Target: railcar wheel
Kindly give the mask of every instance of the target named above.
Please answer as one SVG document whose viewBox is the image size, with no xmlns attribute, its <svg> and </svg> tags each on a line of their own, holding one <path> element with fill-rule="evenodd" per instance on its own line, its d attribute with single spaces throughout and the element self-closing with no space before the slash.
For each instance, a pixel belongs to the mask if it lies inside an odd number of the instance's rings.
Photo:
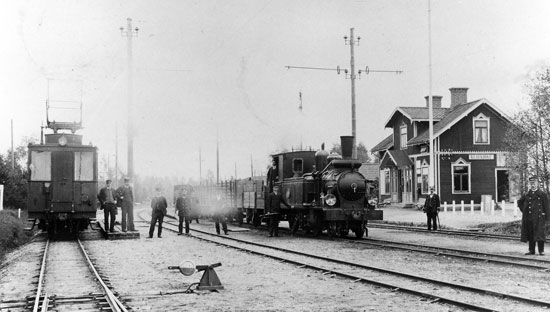
<svg viewBox="0 0 550 312">
<path fill-rule="evenodd" d="M 251 209 L 247 209 L 246 212 L 246 223 L 249 224 L 252 222 L 253 212 Z"/>
<path fill-rule="evenodd" d="M 350 229 L 345 228 L 341 228 L 340 231 L 340 236 L 344 238 L 348 236 L 349 230 Z"/>
<path fill-rule="evenodd" d="M 354 231 L 356 238 L 361 238 L 363 237 L 365 233 L 365 229 L 361 227 L 362 228 L 358 228 L 354 230 Z"/>
</svg>

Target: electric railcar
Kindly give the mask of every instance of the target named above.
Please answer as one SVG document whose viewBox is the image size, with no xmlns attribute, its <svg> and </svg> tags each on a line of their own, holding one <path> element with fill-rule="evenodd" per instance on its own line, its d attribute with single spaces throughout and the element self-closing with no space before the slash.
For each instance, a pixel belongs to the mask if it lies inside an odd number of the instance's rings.
<svg viewBox="0 0 550 312">
<path fill-rule="evenodd" d="M 98 193 L 98 164 L 97 147 L 83 144 L 81 135 L 75 134 L 76 130 L 80 129 L 80 123 L 57 123 L 48 121 L 47 127 L 55 132 L 43 135 L 46 139 L 39 144 L 28 144 L 28 210 L 29 218 L 39 220 L 39 229 L 47 230 L 50 235 L 63 231 L 77 232 L 87 227 L 91 219 L 96 217 L 96 197 Z M 63 129 L 69 129 L 72 133 L 57 133 Z"/>
</svg>

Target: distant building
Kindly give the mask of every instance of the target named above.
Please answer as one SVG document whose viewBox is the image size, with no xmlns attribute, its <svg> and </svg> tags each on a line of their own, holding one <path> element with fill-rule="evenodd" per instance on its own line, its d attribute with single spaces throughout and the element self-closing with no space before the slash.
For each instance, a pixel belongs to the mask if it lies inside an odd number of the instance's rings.
<svg viewBox="0 0 550 312">
<path fill-rule="evenodd" d="M 433 96 L 434 144 L 434 184 L 443 201 L 460 203 L 463 199 L 467 204 L 473 199 L 477 204 L 483 195 L 491 195 L 495 201 L 512 201 L 518 194 L 518 188 L 510 179 L 510 172 L 505 163 L 506 153 L 503 146 L 503 141 L 506 130 L 511 124 L 510 119 L 485 98 L 467 102 L 467 88 L 451 88 L 451 105 L 448 109 L 441 107 L 441 96 Z M 426 107 L 397 107 L 387 120 L 385 127 L 393 129 L 393 134 L 384 139 L 371 149 L 379 157 L 380 191 L 380 201 L 390 198 L 391 202 L 407 204 L 414 203 L 428 194 L 429 154 L 429 125 L 428 96 L 426 96 Z"/>
</svg>

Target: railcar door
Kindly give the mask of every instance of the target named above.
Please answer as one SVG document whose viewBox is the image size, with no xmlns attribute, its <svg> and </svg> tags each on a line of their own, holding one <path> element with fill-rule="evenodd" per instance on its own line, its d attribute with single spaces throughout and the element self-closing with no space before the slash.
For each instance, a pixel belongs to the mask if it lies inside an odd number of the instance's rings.
<svg viewBox="0 0 550 312">
<path fill-rule="evenodd" d="M 51 202 L 56 211 L 70 211 L 72 208 L 72 198 L 74 178 L 74 157 L 72 152 L 68 151 L 54 151 L 52 154 L 52 179 Z"/>
</svg>

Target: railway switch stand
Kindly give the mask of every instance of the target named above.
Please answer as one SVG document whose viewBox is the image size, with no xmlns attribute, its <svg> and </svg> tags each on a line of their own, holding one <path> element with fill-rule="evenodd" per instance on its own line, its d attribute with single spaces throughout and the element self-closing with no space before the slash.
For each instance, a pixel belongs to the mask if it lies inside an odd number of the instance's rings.
<svg viewBox="0 0 550 312">
<path fill-rule="evenodd" d="M 209 265 L 195 265 L 191 260 L 185 260 L 178 266 L 169 266 L 168 269 L 175 270 L 179 270 L 182 275 L 189 276 L 197 272 L 204 271 L 203 275 L 201 279 L 196 288 L 198 290 L 215 290 L 224 289 L 219 278 L 214 269 L 216 267 L 221 266 L 221 263 L 217 263 Z"/>
</svg>

